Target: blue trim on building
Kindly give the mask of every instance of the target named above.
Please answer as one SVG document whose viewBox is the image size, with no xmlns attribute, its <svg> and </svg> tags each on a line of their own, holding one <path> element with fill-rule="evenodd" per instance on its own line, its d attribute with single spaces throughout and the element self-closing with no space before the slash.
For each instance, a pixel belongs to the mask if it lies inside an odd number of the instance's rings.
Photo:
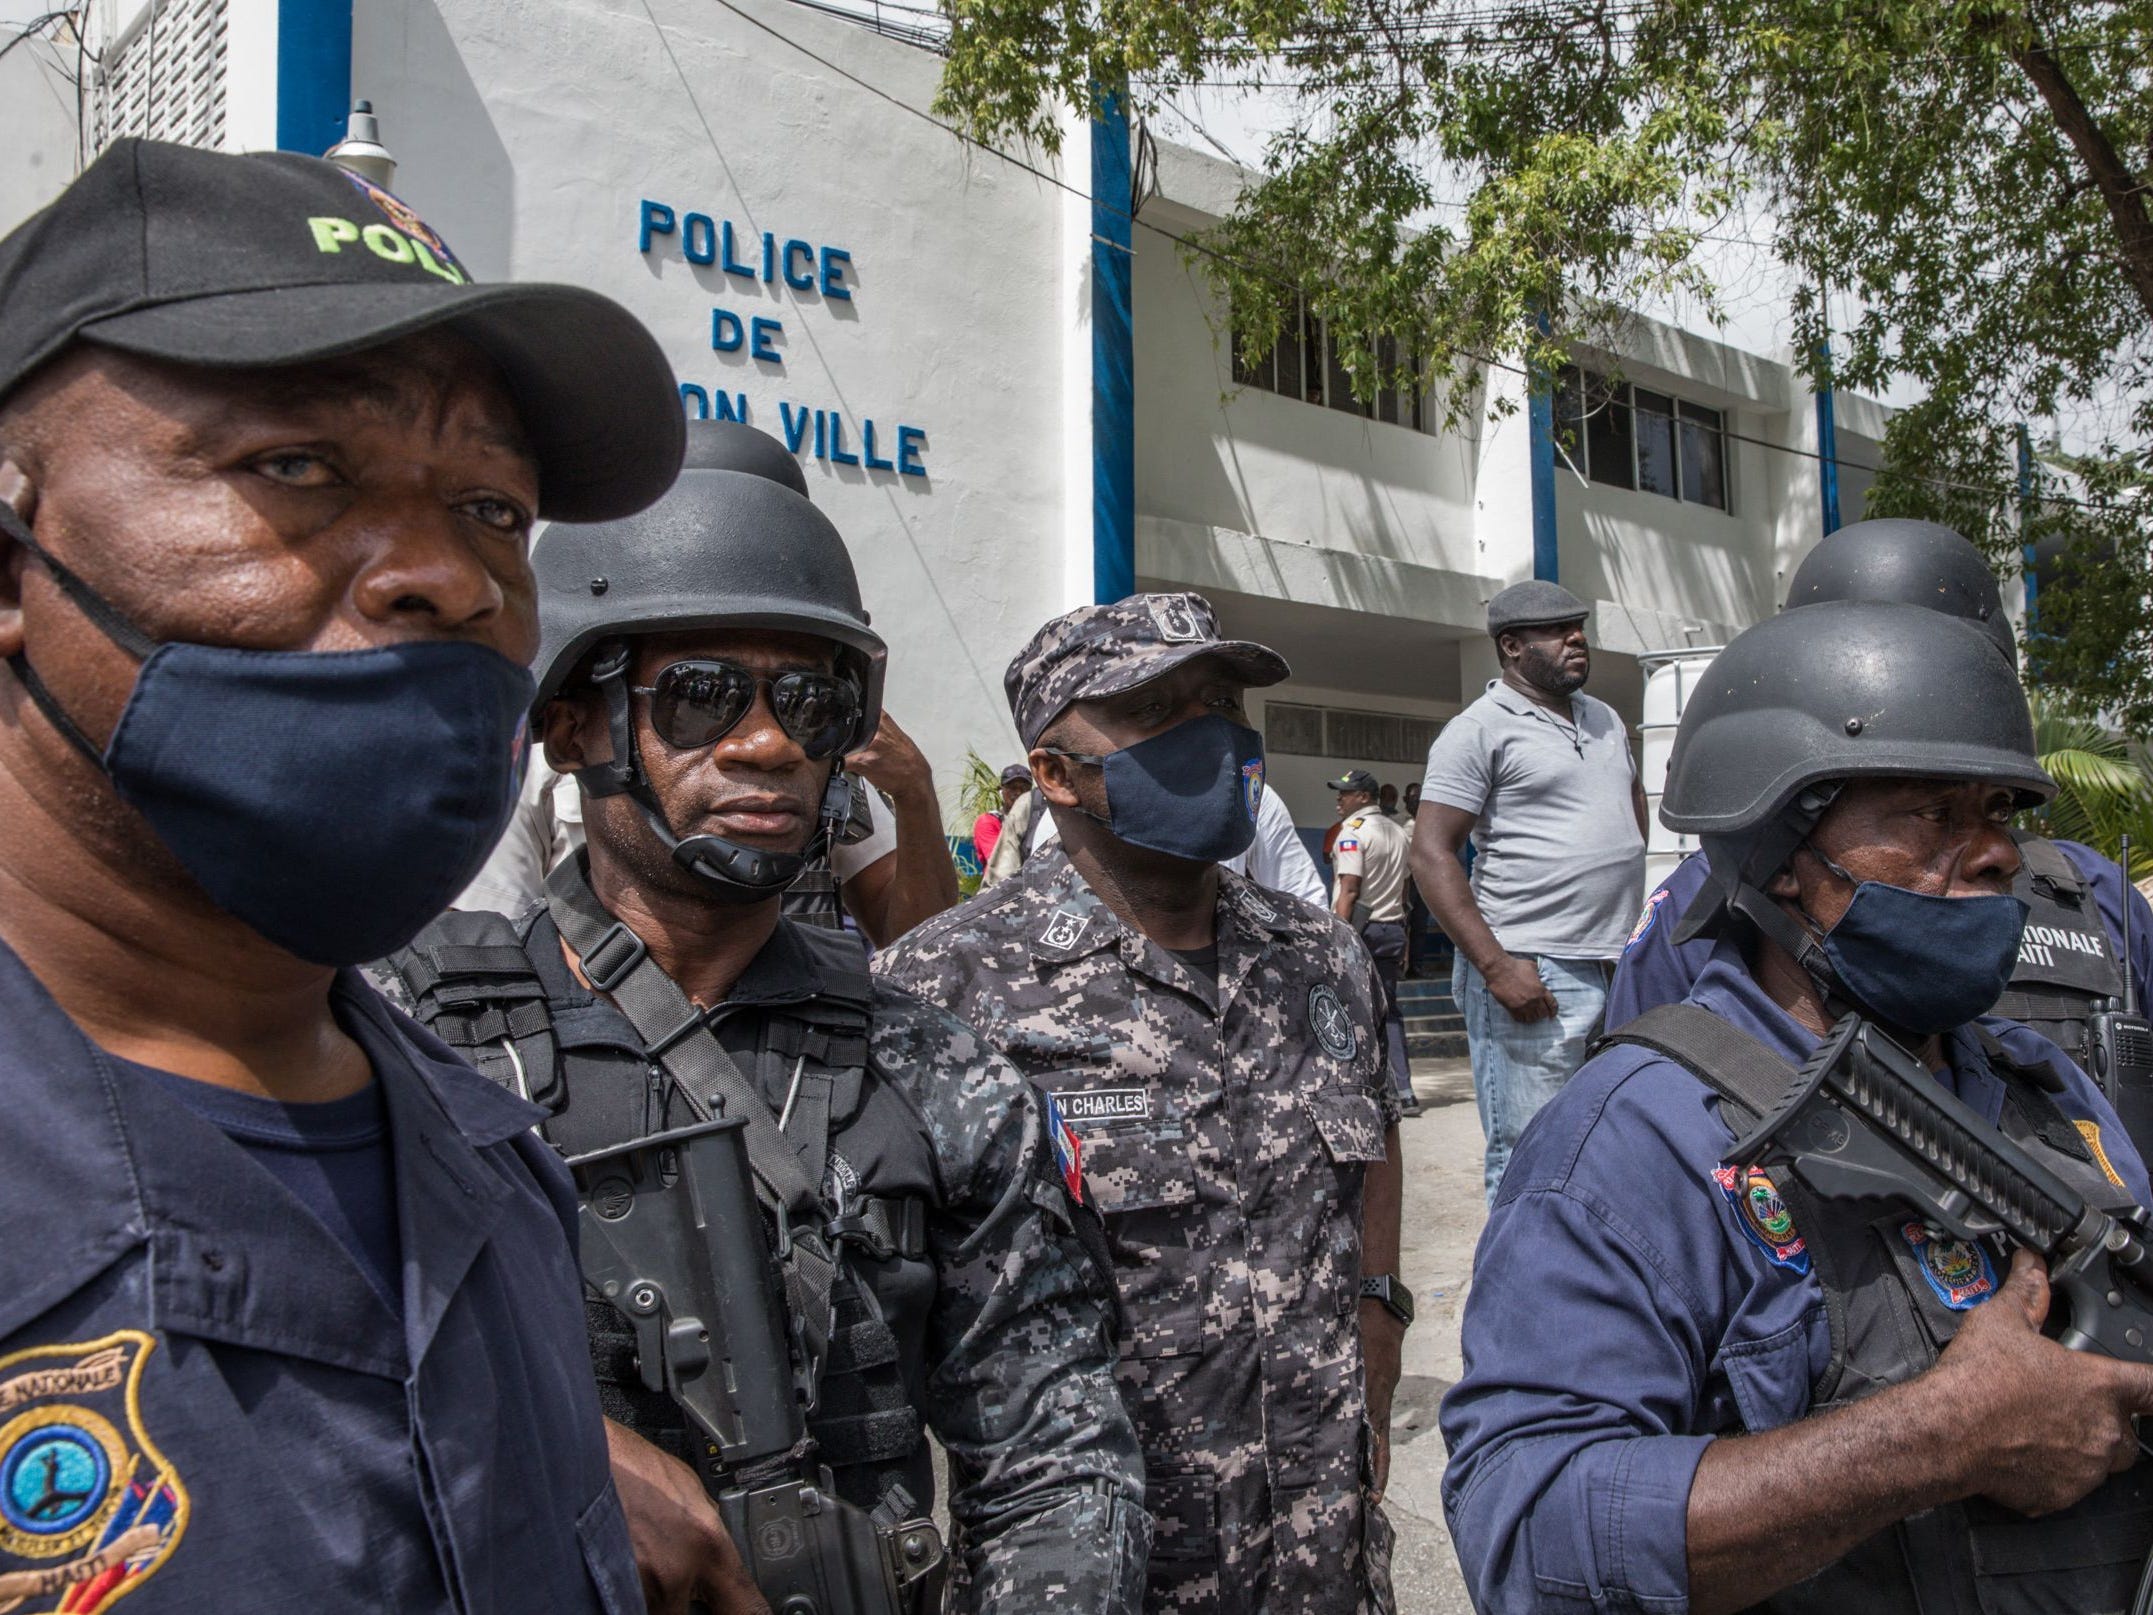
<svg viewBox="0 0 2153 1615">
<path fill-rule="evenodd" d="M 1528 379 L 1529 479 L 1532 519 L 1533 578 L 1559 582 L 1559 559 L 1552 404 L 1554 380 L 1546 371 L 1535 366 Z M 1544 312 L 1535 315 L 1535 322 L 1542 336 L 1550 329 Z"/>
<path fill-rule="evenodd" d="M 344 136 L 351 102 L 353 0 L 278 0 L 277 97 L 277 145 L 281 149 L 320 156 Z"/>
<path fill-rule="evenodd" d="M 1839 467 L 1836 443 L 1834 390 L 1827 384 L 1816 389 L 1815 402 L 1819 461 L 1822 534 L 1829 535 L 1841 526 L 1839 491 Z M 1829 375 L 1830 356 L 1828 346 L 1820 350 L 1823 374 Z"/>
<path fill-rule="evenodd" d="M 1101 96 L 1091 126 L 1091 268 L 1094 599 L 1102 603 L 1120 599 L 1135 591 L 1132 186 L 1130 131 L 1125 107 L 1117 96 Z"/>
</svg>

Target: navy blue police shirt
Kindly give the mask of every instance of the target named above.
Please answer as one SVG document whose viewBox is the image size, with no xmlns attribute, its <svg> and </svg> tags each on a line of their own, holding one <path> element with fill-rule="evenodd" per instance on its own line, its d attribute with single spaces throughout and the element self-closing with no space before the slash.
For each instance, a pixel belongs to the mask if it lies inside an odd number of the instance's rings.
<svg viewBox="0 0 2153 1615">
<path fill-rule="evenodd" d="M 1702 852 L 1686 857 L 1649 896 L 1616 967 L 1606 1002 L 1604 1023 L 1611 1031 L 1657 1005 L 1681 1001 L 1711 956 L 1714 943 L 1706 937 L 1676 944 L 1672 933 L 1692 900 L 1707 884 L 1708 864 Z M 2119 956 L 2125 903 L 2132 905 L 2130 967 L 2139 1006 L 2153 1005 L 2153 906 L 2126 880 L 2119 865 L 2083 844 L 2060 840 L 2053 843 L 2087 881 L 2111 944 Z"/>
<path fill-rule="evenodd" d="M 0 1130 L 0 1593 L 0 1606 L 27 1615 L 98 1615 L 120 1597 L 148 1590 L 130 1609 L 166 1611 L 557 1611 L 633 1615 L 644 1607 L 596 1403 L 574 1247 L 575 1198 L 559 1160 L 531 1129 L 539 1112 L 486 1082 L 346 971 L 333 988 L 336 1016 L 370 1056 L 386 1124 L 395 1253 L 315 1212 L 245 1146 L 150 1073 L 125 1069 L 89 1042 L 11 952 L 0 945 L 0 1080 L 10 1124 Z M 394 1263 L 393 1304 L 366 1271 L 379 1258 Z M 350 1186 L 349 1214 L 366 1221 L 366 1191 Z"/>
<path fill-rule="evenodd" d="M 1687 1607 L 1686 1510 L 1694 1469 L 1717 1434 L 1772 1429 L 1802 1418 L 1831 1351 L 1825 1299 L 1795 1227 L 1754 1214 L 1742 1165 L 1721 1160 L 1734 1139 L 1706 1085 L 1675 1062 L 1642 1047 L 1617 1045 L 1587 1061 L 1527 1128 L 1509 1165 L 1478 1248 L 1462 1336 L 1464 1372 L 1442 1403 L 1441 1426 L 1451 1457 L 1443 1484 L 1445 1509 L 1475 1608 L 1485 1615 Z M 2085 1122 L 2116 1183 L 2142 1204 L 2153 1198 L 2142 1162 L 2094 1084 L 2054 1045 L 2014 1022 L 1985 1023 L 2015 1062 L 2052 1065 L 2065 1087 L 2053 1097 L 2067 1117 Z M 1799 1064 L 1817 1043 L 1762 992 L 1731 942 L 1717 945 L 1688 997 Z M 2001 1116 L 2004 1091 L 1971 1027 L 1947 1035 L 1944 1085 L 1992 1123 Z M 1946 1305 L 1978 1305 L 2001 1276 L 1985 1252 L 1975 1252 L 1981 1270 Z"/>
</svg>

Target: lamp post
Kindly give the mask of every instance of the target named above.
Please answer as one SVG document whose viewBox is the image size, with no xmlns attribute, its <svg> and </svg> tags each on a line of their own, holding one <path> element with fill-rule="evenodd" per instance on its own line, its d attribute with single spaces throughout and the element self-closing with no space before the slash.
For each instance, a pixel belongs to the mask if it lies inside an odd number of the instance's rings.
<svg viewBox="0 0 2153 1615">
<path fill-rule="evenodd" d="M 324 154 L 326 160 L 385 190 L 390 189 L 398 166 L 396 158 L 381 142 L 378 121 L 369 100 L 355 101 L 348 120 L 346 136 Z"/>
</svg>

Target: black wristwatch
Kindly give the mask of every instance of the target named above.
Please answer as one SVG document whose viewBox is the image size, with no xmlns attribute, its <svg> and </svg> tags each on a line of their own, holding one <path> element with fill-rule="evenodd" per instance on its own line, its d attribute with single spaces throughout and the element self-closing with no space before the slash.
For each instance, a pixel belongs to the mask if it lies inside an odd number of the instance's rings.
<svg viewBox="0 0 2153 1615">
<path fill-rule="evenodd" d="M 1413 1323 L 1415 1314 L 1414 1300 L 1411 1291 L 1395 1275 L 1364 1276 L 1360 1282 L 1360 1300 L 1377 1300 L 1406 1327 Z"/>
</svg>

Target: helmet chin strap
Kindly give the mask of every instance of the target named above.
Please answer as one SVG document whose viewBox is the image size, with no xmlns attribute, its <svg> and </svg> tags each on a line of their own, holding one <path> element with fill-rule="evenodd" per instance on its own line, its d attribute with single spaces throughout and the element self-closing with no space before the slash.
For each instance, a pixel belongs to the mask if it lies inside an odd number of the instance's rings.
<svg viewBox="0 0 2153 1615">
<path fill-rule="evenodd" d="M 804 872 L 810 860 L 827 846 L 850 812 L 850 786 L 840 761 L 827 782 L 814 836 L 801 854 L 773 853 L 708 834 L 681 837 L 674 832 L 641 769 L 630 708 L 627 675 L 631 648 L 623 641 L 607 649 L 592 667 L 591 679 L 605 699 L 613 758 L 575 771 L 576 780 L 595 797 L 628 794 L 675 862 L 694 876 L 714 900 L 727 905 L 751 906 L 781 896 Z"/>
</svg>

